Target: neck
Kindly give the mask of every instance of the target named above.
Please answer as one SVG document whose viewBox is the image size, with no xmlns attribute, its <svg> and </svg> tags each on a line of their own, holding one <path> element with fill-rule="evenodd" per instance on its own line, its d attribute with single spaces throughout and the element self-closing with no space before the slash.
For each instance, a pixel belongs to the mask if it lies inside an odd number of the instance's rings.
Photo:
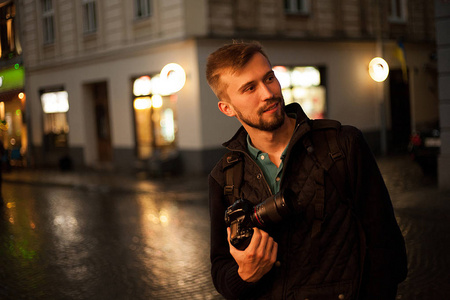
<svg viewBox="0 0 450 300">
<path fill-rule="evenodd" d="M 271 160 L 274 163 L 278 166 L 279 164 L 280 157 L 290 140 L 294 130 L 296 121 L 293 119 L 286 116 L 285 120 L 282 126 L 276 130 L 268 132 L 269 131 L 263 131 L 247 126 L 245 126 L 250 138 L 253 145 L 255 147 L 263 152 L 268 153 Z"/>
</svg>

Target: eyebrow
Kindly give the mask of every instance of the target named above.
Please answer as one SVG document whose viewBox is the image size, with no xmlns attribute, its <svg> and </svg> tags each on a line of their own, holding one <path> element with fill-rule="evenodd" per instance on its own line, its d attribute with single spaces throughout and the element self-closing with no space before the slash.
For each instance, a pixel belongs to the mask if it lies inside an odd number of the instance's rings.
<svg viewBox="0 0 450 300">
<path fill-rule="evenodd" d="M 255 80 L 254 80 L 243 84 L 238 90 L 240 92 L 241 92 L 247 88 L 249 86 L 253 85 L 255 82 Z M 266 73 L 263 77 L 264 79 L 271 75 L 274 75 L 274 71 L 272 69 Z"/>
</svg>

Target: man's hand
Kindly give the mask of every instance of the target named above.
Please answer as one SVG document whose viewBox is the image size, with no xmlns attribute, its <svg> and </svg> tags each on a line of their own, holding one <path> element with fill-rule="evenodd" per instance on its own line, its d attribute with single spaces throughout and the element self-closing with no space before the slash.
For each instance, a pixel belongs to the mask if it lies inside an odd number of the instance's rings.
<svg viewBox="0 0 450 300">
<path fill-rule="evenodd" d="M 230 248 L 230 253 L 233 257 L 239 266 L 238 273 L 243 280 L 249 282 L 256 282 L 269 272 L 276 261 L 277 256 L 278 244 L 266 232 L 255 227 L 251 241 L 249 245 L 245 250 L 241 251 L 235 248 L 230 242 L 230 227 L 227 228 L 228 236 L 228 241 Z"/>
</svg>

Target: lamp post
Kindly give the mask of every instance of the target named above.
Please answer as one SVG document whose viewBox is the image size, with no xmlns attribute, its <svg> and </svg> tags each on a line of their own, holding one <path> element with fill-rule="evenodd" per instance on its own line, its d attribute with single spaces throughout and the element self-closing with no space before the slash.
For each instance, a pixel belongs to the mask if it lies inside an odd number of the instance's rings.
<svg viewBox="0 0 450 300">
<path fill-rule="evenodd" d="M 387 63 L 383 58 L 379 57 L 375 57 L 370 61 L 368 69 L 369 74 L 374 81 L 381 83 L 380 88 L 381 99 L 380 104 L 380 117 L 381 121 L 380 138 L 380 143 L 381 151 L 382 155 L 386 155 L 387 151 L 387 144 L 386 113 L 384 97 L 384 86 L 383 82 L 385 81 L 389 74 L 389 67 Z"/>
</svg>

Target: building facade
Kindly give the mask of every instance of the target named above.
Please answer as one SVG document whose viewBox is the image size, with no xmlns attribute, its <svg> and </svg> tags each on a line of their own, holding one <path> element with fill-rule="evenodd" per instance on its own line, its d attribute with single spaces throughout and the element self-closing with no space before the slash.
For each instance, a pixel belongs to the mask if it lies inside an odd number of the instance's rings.
<svg viewBox="0 0 450 300">
<path fill-rule="evenodd" d="M 24 81 L 25 75 L 22 56 L 22 48 L 20 38 L 16 5 L 13 1 L 0 1 L 0 154 L 2 166 L 9 168 L 10 164 L 17 165 L 23 165 L 24 161 L 22 158 L 27 148 L 27 130 L 26 121 L 24 117 L 26 97 L 24 91 Z M 2 163 L 7 161 L 7 165 Z"/>
<path fill-rule="evenodd" d="M 299 102 L 311 118 L 330 118 L 359 127 L 365 134 L 375 152 L 406 149 L 410 132 L 439 120 L 437 91 L 436 52 L 433 3 L 425 0 L 320 0 L 286 1 L 272 0 L 111 0 L 107 1 L 95 0 L 15 0 L 19 12 L 24 61 L 27 126 L 27 160 L 31 165 L 44 166 L 50 165 L 137 170 L 180 171 L 191 173 L 208 173 L 223 151 L 221 143 L 230 138 L 239 125 L 237 121 L 223 116 L 217 108 L 217 99 L 208 86 L 204 76 L 207 55 L 232 39 L 260 41 L 271 59 L 281 83 L 286 102 Z M 368 64 L 374 56 L 382 56 L 389 63 L 390 75 L 384 82 L 376 82 L 369 77 Z M 177 78 L 186 80 L 181 90 L 164 91 L 161 80 L 170 81 L 173 87 Z M 184 70 L 163 72 L 164 67 L 174 63 Z"/>
<path fill-rule="evenodd" d="M 450 189 L 450 29 L 450 1 L 442 0 L 435 0 L 435 7 L 436 27 L 437 35 L 437 51 L 439 60 L 438 69 L 438 82 L 439 90 L 441 141 L 441 150 L 438 165 L 438 175 L 440 188 L 448 190 Z"/>
</svg>

